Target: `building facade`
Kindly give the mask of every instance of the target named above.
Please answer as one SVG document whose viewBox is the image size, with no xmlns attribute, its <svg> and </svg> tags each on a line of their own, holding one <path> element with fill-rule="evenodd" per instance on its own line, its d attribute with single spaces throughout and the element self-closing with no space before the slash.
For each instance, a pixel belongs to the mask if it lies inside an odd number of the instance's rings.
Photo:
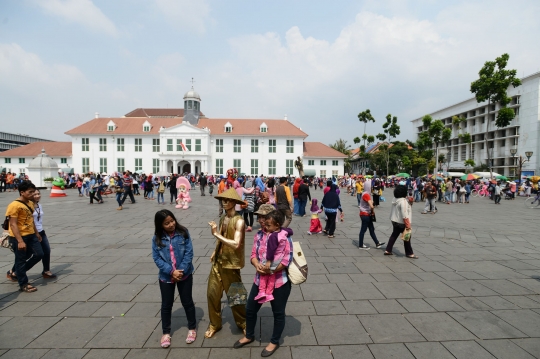
<svg viewBox="0 0 540 359">
<path fill-rule="evenodd" d="M 441 119 L 447 128 L 452 128 L 452 138 L 446 147 L 439 147 L 439 154 L 444 153 L 446 158 L 446 163 L 442 166 L 445 171 L 467 171 L 464 161 L 471 158 L 477 166 L 483 163 L 491 167 L 494 172 L 510 177 L 519 177 L 520 163 L 523 176 L 538 174 L 540 170 L 540 71 L 522 79 L 522 85 L 515 88 L 510 87 L 506 93 L 513 99 L 508 107 L 514 109 L 516 116 L 508 126 L 503 128 L 496 128 L 495 121 L 500 107 L 498 103 L 490 105 L 488 119 L 488 103 L 477 103 L 475 97 L 429 114 L 435 119 Z M 422 116 L 411 121 L 414 127 L 417 136 L 422 132 L 427 130 L 422 121 Z M 460 136 L 466 133 L 471 135 L 472 143 L 466 144 Z M 451 119 L 455 116 L 462 118 L 462 122 L 455 125 Z M 491 153 L 492 162 L 488 162 L 488 149 Z M 527 161 L 527 154 L 531 154 Z M 489 130 L 487 126 L 489 121 Z"/>
<path fill-rule="evenodd" d="M 50 140 L 35 138 L 28 135 L 22 134 L 15 134 L 3 132 L 0 132 L 0 152 L 6 151 L 12 149 L 32 143 L 37 142 L 51 142 Z"/>
<path fill-rule="evenodd" d="M 311 169 L 316 176 L 343 175 L 346 156 L 321 143 L 304 141 L 308 135 L 285 118 L 281 119 L 231 119 L 207 118 L 200 110 L 201 97 L 192 89 L 184 95 L 184 109 L 153 109 L 139 108 L 119 118 L 100 118 L 97 114 L 94 119 L 66 132 L 72 139 L 72 165 L 77 173 L 95 172 L 106 173 L 128 170 L 149 173 L 165 172 L 172 173 L 194 173 L 225 174 L 228 168 L 237 168 L 238 172 L 250 175 L 263 175 L 277 176 L 297 174 L 294 164 L 298 157 L 304 158 L 304 169 Z"/>
<path fill-rule="evenodd" d="M 0 153 L 0 171 L 16 173 L 18 174 L 27 172 L 28 167 L 32 160 L 41 154 L 43 150 L 47 153 L 51 160 L 55 161 L 63 172 L 70 172 L 73 168 L 73 163 L 71 151 L 72 147 L 72 142 L 34 142 L 29 144 L 9 150 Z"/>
</svg>

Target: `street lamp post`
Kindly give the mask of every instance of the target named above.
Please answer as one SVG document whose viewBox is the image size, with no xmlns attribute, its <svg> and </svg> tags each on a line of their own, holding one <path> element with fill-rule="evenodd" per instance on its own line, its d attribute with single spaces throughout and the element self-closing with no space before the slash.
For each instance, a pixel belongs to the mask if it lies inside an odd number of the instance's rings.
<svg viewBox="0 0 540 359">
<path fill-rule="evenodd" d="M 513 148 L 509 150 L 514 160 L 514 163 L 516 167 L 516 172 L 519 166 L 519 170 L 518 174 L 520 182 L 520 185 L 522 180 L 521 175 L 523 164 L 530 161 L 530 157 L 532 157 L 533 153 L 533 151 L 526 151 L 525 153 L 526 159 L 524 158 L 520 155 L 518 161 L 516 162 L 517 148 Z"/>
</svg>

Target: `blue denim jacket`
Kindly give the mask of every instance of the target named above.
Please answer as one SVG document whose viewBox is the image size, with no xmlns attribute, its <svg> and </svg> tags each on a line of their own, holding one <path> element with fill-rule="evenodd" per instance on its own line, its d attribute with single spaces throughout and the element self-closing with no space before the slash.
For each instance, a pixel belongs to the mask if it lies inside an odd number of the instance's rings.
<svg viewBox="0 0 540 359">
<path fill-rule="evenodd" d="M 155 241 L 155 235 L 152 240 L 152 253 L 153 259 L 159 270 L 159 279 L 168 283 L 171 279 L 171 275 L 173 271 L 170 250 L 171 240 L 176 261 L 176 270 L 183 270 L 183 275 L 185 276 L 193 273 L 194 267 L 192 263 L 193 257 L 193 250 L 192 241 L 188 233 L 187 238 L 176 232 L 171 239 L 166 233 L 162 238 L 162 248 L 158 247 Z"/>
</svg>

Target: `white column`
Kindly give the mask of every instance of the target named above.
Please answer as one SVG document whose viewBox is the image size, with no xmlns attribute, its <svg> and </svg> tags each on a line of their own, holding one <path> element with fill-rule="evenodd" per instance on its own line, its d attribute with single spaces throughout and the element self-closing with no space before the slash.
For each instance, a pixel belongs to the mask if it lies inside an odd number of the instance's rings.
<svg viewBox="0 0 540 359">
<path fill-rule="evenodd" d="M 190 168 L 191 173 L 195 174 L 195 161 L 193 160 L 191 160 L 189 161 L 190 165 L 191 169 Z"/>
</svg>

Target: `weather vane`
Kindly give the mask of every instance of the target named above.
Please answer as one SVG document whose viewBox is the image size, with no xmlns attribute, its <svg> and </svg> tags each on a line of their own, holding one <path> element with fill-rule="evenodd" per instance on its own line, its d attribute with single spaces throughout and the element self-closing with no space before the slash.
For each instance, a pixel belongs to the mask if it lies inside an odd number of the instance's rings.
<svg viewBox="0 0 540 359">
<path fill-rule="evenodd" d="M 193 77 L 192 78 L 190 82 L 192 83 L 192 87 L 193 89 L 193 85 L 195 81 Z"/>
</svg>

